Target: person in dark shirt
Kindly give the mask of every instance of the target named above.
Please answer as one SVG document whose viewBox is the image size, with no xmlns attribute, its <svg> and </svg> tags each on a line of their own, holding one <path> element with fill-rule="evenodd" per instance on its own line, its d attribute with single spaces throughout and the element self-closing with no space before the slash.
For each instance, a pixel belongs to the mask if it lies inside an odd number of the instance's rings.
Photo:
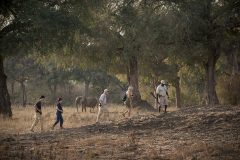
<svg viewBox="0 0 240 160">
<path fill-rule="evenodd" d="M 64 122 L 62 115 L 63 111 L 62 107 L 61 103 L 62 105 L 62 98 L 58 98 L 56 108 L 56 121 L 53 125 L 52 128 L 52 131 L 56 125 L 60 122 L 60 128 L 63 129 L 63 120 Z"/>
<path fill-rule="evenodd" d="M 34 128 L 38 123 L 40 120 L 41 126 L 41 133 L 43 130 L 43 125 L 42 112 L 41 108 L 42 106 L 42 102 L 45 98 L 46 97 L 42 95 L 39 99 L 37 103 L 34 105 L 35 109 L 35 114 L 34 121 L 32 125 L 30 130 L 33 132 L 34 132 Z"/>
</svg>

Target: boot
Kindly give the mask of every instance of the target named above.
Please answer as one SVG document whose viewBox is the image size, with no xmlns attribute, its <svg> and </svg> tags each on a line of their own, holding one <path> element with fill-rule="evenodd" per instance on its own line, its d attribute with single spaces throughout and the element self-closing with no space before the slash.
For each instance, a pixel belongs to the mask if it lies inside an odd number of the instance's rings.
<svg viewBox="0 0 240 160">
<path fill-rule="evenodd" d="M 167 113 L 167 104 L 165 107 L 165 112 L 163 113 Z"/>
</svg>

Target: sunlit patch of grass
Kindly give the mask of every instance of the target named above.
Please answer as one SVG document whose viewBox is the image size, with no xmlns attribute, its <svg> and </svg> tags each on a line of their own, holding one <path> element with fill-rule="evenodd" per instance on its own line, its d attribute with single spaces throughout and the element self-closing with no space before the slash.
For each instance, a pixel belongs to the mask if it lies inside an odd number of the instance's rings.
<svg viewBox="0 0 240 160">
<path fill-rule="evenodd" d="M 0 118 L 0 133 L 15 134 L 20 134 L 29 132 L 31 126 L 34 120 L 34 115 L 35 111 L 33 106 L 21 107 L 14 106 L 12 107 L 13 117 L 10 119 L 6 119 Z M 64 127 L 67 128 L 74 128 L 95 123 L 98 111 L 98 108 L 96 108 L 91 113 L 89 108 L 87 108 L 87 112 L 82 112 L 80 108 L 79 113 L 74 106 L 63 106 L 64 111 L 63 115 L 64 121 Z M 111 104 L 107 105 L 109 112 L 109 117 L 103 115 L 100 120 L 100 121 L 105 122 L 103 121 L 116 122 L 125 119 L 122 115 L 123 112 L 127 110 L 125 106 L 121 105 Z M 55 112 L 55 107 L 51 106 L 44 106 L 42 107 L 43 117 L 44 131 L 48 131 L 51 127 L 55 121 L 56 116 Z M 151 114 L 157 114 L 159 113 L 144 112 L 138 111 L 140 110 L 133 109 L 131 117 L 138 116 L 139 116 Z M 40 124 L 38 124 L 34 130 L 36 131 L 34 132 L 40 132 Z M 176 109 L 169 107 L 171 108 L 168 108 L 169 111 L 175 111 Z M 56 126 L 56 130 L 60 127 Z"/>
</svg>

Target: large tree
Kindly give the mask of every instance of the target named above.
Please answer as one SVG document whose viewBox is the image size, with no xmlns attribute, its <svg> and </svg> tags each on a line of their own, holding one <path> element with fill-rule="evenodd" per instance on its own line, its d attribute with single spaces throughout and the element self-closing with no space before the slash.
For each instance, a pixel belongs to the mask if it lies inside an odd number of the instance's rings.
<svg viewBox="0 0 240 160">
<path fill-rule="evenodd" d="M 134 89 L 134 103 L 137 105 L 141 104 L 142 100 L 141 95 L 139 89 L 139 78 L 141 66 L 138 66 L 146 60 L 147 52 L 145 55 L 146 47 L 154 47 L 152 45 L 145 44 L 154 40 L 156 36 L 150 37 L 147 31 L 155 28 L 149 27 L 149 23 L 153 20 L 154 10 L 155 5 L 146 1 L 130 1 L 126 0 L 122 1 L 114 1 L 114 0 L 106 5 L 106 13 L 105 17 L 102 21 L 104 25 L 98 25 L 102 28 L 104 28 L 102 33 L 99 37 L 100 42 L 98 42 L 103 50 L 102 57 L 110 59 L 108 63 L 111 68 L 111 71 L 115 72 L 115 74 L 125 74 L 129 85 L 132 85 Z M 148 42 L 146 41 L 146 37 L 150 38 Z M 157 3 L 159 6 L 163 6 L 162 2 L 161 4 Z"/>
<path fill-rule="evenodd" d="M 213 0 L 207 0 L 199 1 L 195 0 L 187 1 L 172 1 L 172 5 L 175 11 L 173 12 L 178 19 L 176 19 L 175 27 L 172 31 L 176 34 L 174 42 L 181 52 L 177 53 L 181 55 L 182 59 L 189 64 L 197 63 L 202 65 L 205 70 L 205 75 L 206 79 L 205 82 L 206 98 L 207 104 L 218 104 L 219 102 L 216 92 L 215 85 L 216 87 L 216 65 L 218 60 L 221 55 L 222 51 L 222 47 L 224 44 L 224 40 L 229 36 L 229 32 L 234 30 L 239 32 L 238 28 L 240 23 L 239 6 L 239 2 L 230 0 L 222 0 L 217 1 Z"/>
<path fill-rule="evenodd" d="M 6 84 L 6 76 L 4 72 L 3 63 L 4 59 L 6 56 L 18 54 L 39 53 L 43 54 L 57 52 L 61 53 L 66 46 L 70 45 L 73 40 L 76 33 L 81 34 L 86 33 L 88 29 L 87 29 L 86 25 L 90 12 L 90 8 L 92 3 L 88 3 L 83 0 L 79 1 L 68 1 L 34 0 L 2 0 L 0 8 L 0 57 L 0 88 L 1 86 L 0 95 L 0 113 L 8 116 L 12 116 L 11 105 Z M 94 1 L 95 5 L 99 3 Z"/>
<path fill-rule="evenodd" d="M 23 57 L 21 55 L 17 55 L 13 57 L 9 57 L 9 58 L 5 60 L 5 70 L 7 75 L 11 80 L 12 85 L 16 82 L 20 84 L 22 95 L 22 106 L 24 106 L 25 107 L 27 103 L 27 83 L 30 81 L 35 79 L 36 80 L 39 76 L 40 78 L 39 71 L 39 67 L 38 65 L 34 63 L 34 61 L 31 57 L 27 56 Z M 10 86 L 12 87 L 12 92 L 11 96 L 15 96 L 13 94 L 14 90 L 14 86 Z"/>
</svg>

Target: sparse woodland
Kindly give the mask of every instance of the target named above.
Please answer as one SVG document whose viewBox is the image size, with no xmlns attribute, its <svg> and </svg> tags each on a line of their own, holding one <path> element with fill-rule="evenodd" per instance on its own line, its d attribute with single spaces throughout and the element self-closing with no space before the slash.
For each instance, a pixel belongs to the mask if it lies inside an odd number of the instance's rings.
<svg viewBox="0 0 240 160">
<path fill-rule="evenodd" d="M 240 2 L 235 0 L 84 0 L 1 0 L 0 5 L 0 152 L 0 159 L 173 159 L 240 159 L 239 119 L 240 103 Z M 105 87 L 109 89 L 108 101 L 110 110 L 110 116 L 104 118 L 102 124 L 94 124 L 98 108 L 91 112 L 77 112 L 74 99 L 78 96 L 99 98 Z M 156 108 L 155 91 L 161 80 L 167 81 L 169 97 L 169 110 L 168 114 L 158 113 Z M 34 106 L 41 94 L 46 96 L 43 106 L 44 126 L 44 132 L 29 133 L 29 129 L 33 120 Z M 65 130 L 49 131 L 55 115 L 55 104 L 58 97 L 63 97 Z M 129 85 L 133 87 L 133 97 L 134 111 L 130 119 L 121 116 L 124 109 L 122 98 Z"/>
</svg>

